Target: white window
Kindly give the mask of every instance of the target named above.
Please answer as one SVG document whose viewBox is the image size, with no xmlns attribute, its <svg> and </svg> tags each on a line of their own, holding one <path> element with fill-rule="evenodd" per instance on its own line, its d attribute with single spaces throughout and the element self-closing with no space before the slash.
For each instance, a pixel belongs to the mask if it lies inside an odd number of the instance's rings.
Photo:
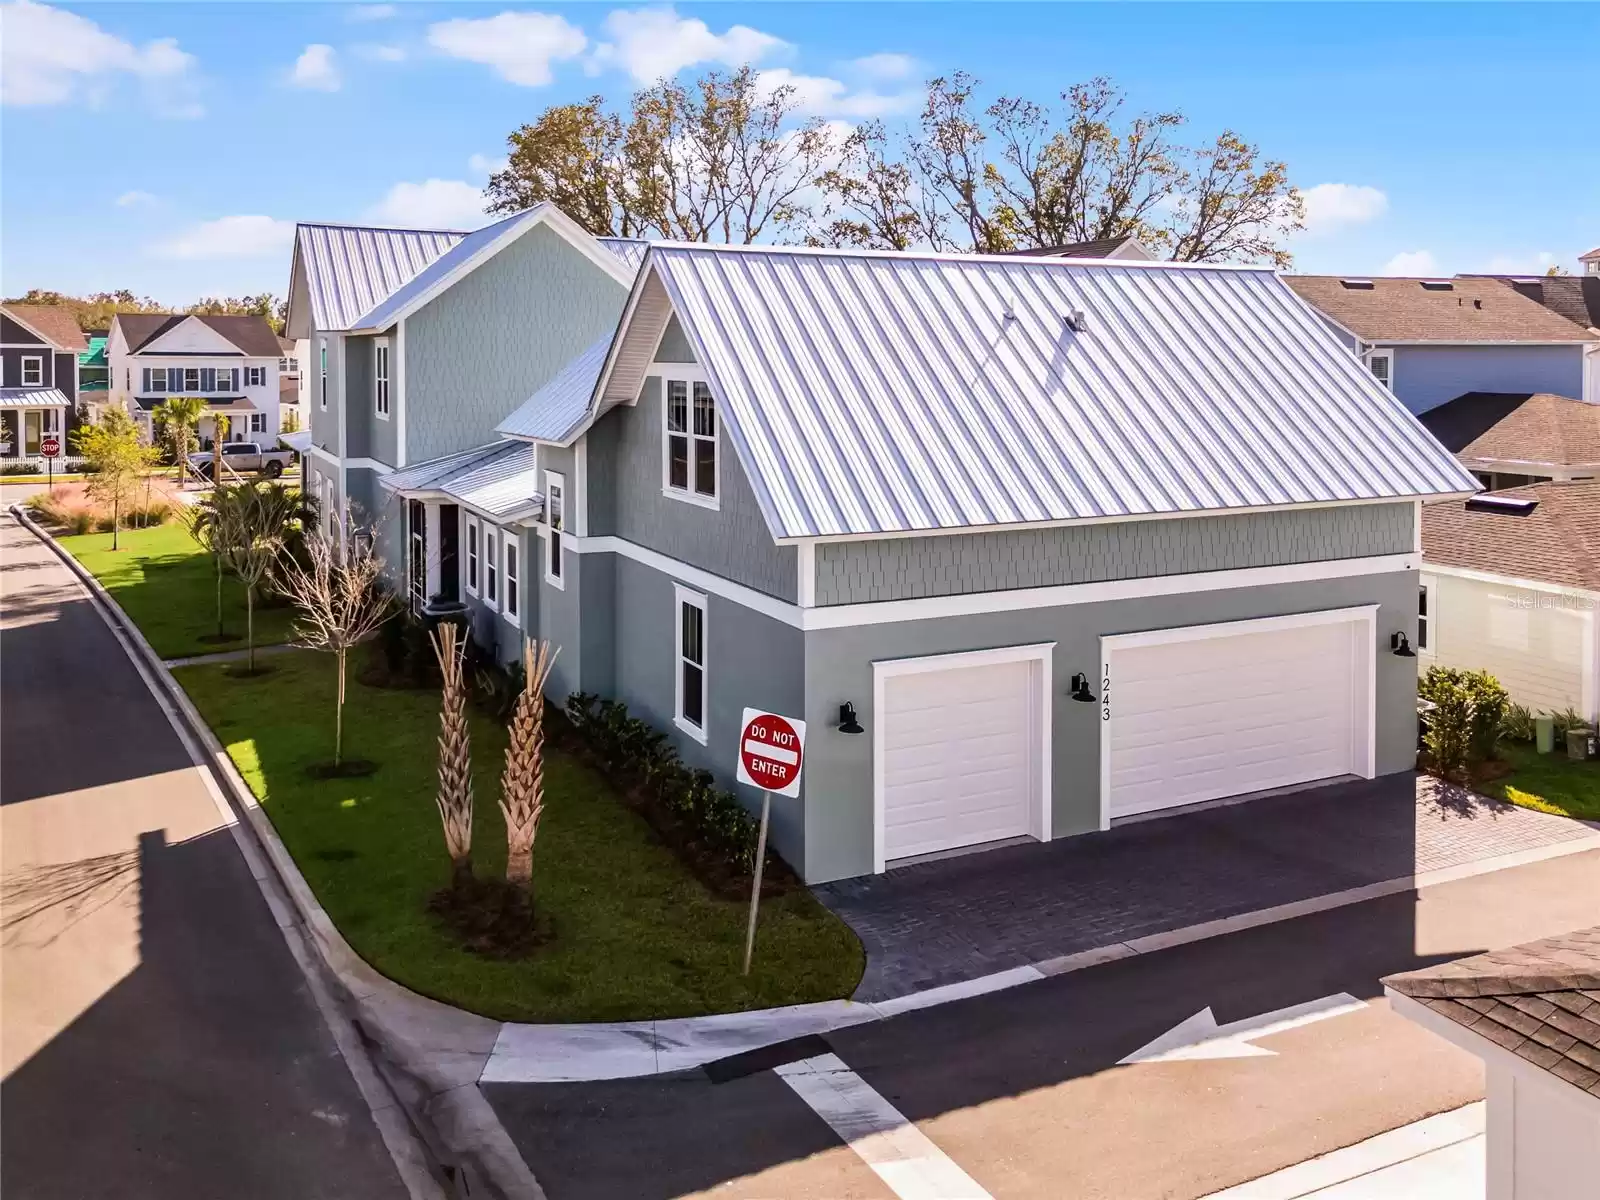
<svg viewBox="0 0 1600 1200">
<path fill-rule="evenodd" d="M 390 412 L 390 347 L 387 339 L 378 339 L 374 344 L 374 390 L 376 415 L 383 419 L 388 419 Z"/>
<path fill-rule="evenodd" d="M 252 434 L 262 433 L 266 433 L 266 413 L 250 413 L 249 430 Z"/>
<path fill-rule="evenodd" d="M 320 374 L 319 389 L 320 407 L 325 411 L 327 407 L 327 360 L 328 356 L 326 339 L 319 339 L 320 359 Z"/>
<path fill-rule="evenodd" d="M 477 595 L 479 587 L 479 558 L 480 528 L 476 521 L 466 520 L 466 531 L 465 587 L 470 594 Z"/>
<path fill-rule="evenodd" d="M 201 388 L 201 374 L 199 368 L 183 368 L 183 385 L 181 390 L 187 392 L 199 392 Z"/>
<path fill-rule="evenodd" d="M 558 473 L 546 471 L 546 511 L 548 528 L 547 545 L 546 578 L 552 585 L 564 588 L 563 565 L 564 495 L 564 476 Z"/>
<path fill-rule="evenodd" d="M 168 373 L 166 368 L 162 367 L 150 369 L 151 391 L 157 393 L 166 392 L 168 388 Z"/>
<path fill-rule="evenodd" d="M 676 696 L 675 725 L 702 743 L 707 742 L 706 717 L 707 691 L 706 668 L 706 596 L 675 585 L 676 629 Z"/>
<path fill-rule="evenodd" d="M 717 414 L 710 389 L 705 382 L 669 379 L 665 381 L 663 466 L 665 494 L 713 508 L 717 507 Z"/>
<path fill-rule="evenodd" d="M 1416 649 L 1420 652 L 1432 652 L 1431 637 L 1431 621 L 1434 614 L 1434 584 L 1431 579 L 1423 578 L 1419 584 L 1417 642 Z"/>
<path fill-rule="evenodd" d="M 498 587 L 499 583 L 498 562 L 498 531 L 491 527 L 485 530 L 485 557 L 486 583 L 484 597 L 489 607 L 498 607 Z"/>
<path fill-rule="evenodd" d="M 58 409 L 43 409 L 42 414 L 42 433 L 46 435 L 60 435 L 62 411 Z"/>
<path fill-rule="evenodd" d="M 266 382 L 266 366 L 246 366 L 245 371 L 245 386 L 264 386 Z"/>
<path fill-rule="evenodd" d="M 504 538 L 504 578 L 505 600 L 503 607 L 503 614 L 515 623 L 519 610 L 519 553 L 520 535 L 515 531 L 509 531 Z"/>
<path fill-rule="evenodd" d="M 280 372 L 298 377 L 299 370 L 298 359 L 295 357 L 280 357 L 279 362 Z"/>
<path fill-rule="evenodd" d="M 43 357 L 29 356 L 21 359 L 21 381 L 23 386 L 42 385 L 43 381 Z"/>
<path fill-rule="evenodd" d="M 1368 356 L 1368 363 L 1369 369 L 1373 375 L 1384 387 L 1392 390 L 1393 351 L 1372 351 Z"/>
</svg>

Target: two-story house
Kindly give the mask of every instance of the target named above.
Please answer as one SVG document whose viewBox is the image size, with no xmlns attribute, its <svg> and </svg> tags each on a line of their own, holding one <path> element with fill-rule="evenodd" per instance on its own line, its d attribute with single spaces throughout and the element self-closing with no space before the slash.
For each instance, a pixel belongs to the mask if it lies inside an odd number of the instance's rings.
<svg viewBox="0 0 1600 1200">
<path fill-rule="evenodd" d="M 413 530 L 378 481 L 400 468 L 481 445 L 494 437 L 494 426 L 555 374 L 577 350 L 614 328 L 643 248 L 641 243 L 595 239 L 552 205 L 540 205 L 473 232 L 301 224 L 298 228 L 291 270 L 286 336 L 309 344 L 307 428 L 290 441 L 306 455 L 306 488 L 320 500 L 330 528 L 338 529 L 354 505 L 367 521 L 378 517 L 391 563 L 405 557 L 394 548 L 414 536 L 433 565 L 415 586 L 421 597 L 456 589 L 456 572 L 438 573 L 439 555 L 455 553 L 440 540 L 457 532 L 453 512 L 440 531 L 438 510 Z"/>
<path fill-rule="evenodd" d="M 418 536 L 399 548 L 420 595 L 448 576 L 472 609 L 475 636 L 510 657 L 524 635 L 558 644 L 551 698 L 581 690 L 619 699 L 669 735 L 686 760 L 731 781 L 744 707 L 784 712 L 809 722 L 804 792 L 774 804 L 774 841 L 808 881 L 848 878 L 933 853 L 1092 832 L 1135 817 L 1324 780 L 1408 772 L 1414 764 L 1420 506 L 1474 492 L 1477 484 L 1284 283 L 1267 270 L 1124 261 L 652 244 L 613 332 L 599 334 L 499 426 L 505 441 L 455 451 L 384 476 Z"/>
<path fill-rule="evenodd" d="M 1286 277 L 1287 284 L 1321 313 L 1331 330 L 1412 413 L 1421 413 L 1466 393 L 1549 394 L 1600 403 L 1600 333 L 1584 327 L 1495 278 L 1469 276 L 1438 279 L 1381 277 L 1361 278 L 1299 275 Z"/>
<path fill-rule="evenodd" d="M 120 403 L 150 433 L 154 411 L 170 396 L 197 395 L 205 401 L 205 413 L 198 430 L 202 445 L 212 444 L 219 414 L 229 418 L 226 440 L 276 443 L 281 430 L 280 367 L 281 345 L 269 322 L 263 316 L 144 313 L 117 313 L 106 341 L 110 400 Z"/>
<path fill-rule="evenodd" d="M 73 422 L 79 393 L 79 355 L 89 346 L 73 315 L 66 309 L 41 305 L 7 304 L 0 307 L 0 459 L 19 460 L 37 458 L 44 437 L 63 438 L 62 452 L 69 451 L 63 440 Z"/>
</svg>

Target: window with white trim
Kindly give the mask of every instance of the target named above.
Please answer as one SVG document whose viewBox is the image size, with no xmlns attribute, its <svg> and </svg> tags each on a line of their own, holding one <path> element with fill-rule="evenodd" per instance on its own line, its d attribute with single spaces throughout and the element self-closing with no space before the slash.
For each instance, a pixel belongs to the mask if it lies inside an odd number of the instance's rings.
<svg viewBox="0 0 1600 1200">
<path fill-rule="evenodd" d="M 466 520 L 465 588 L 471 594 L 477 596 L 479 587 L 480 527 L 476 520 Z"/>
<path fill-rule="evenodd" d="M 376 416 L 386 420 L 390 415 L 390 345 L 388 339 L 377 339 L 374 344 L 374 395 Z"/>
<path fill-rule="evenodd" d="M 564 497 L 565 491 L 564 476 L 559 473 L 546 471 L 546 514 L 548 529 L 546 541 L 546 580 L 554 586 L 564 588 L 563 566 Z"/>
<path fill-rule="evenodd" d="M 43 358 L 36 356 L 28 356 L 21 359 L 21 382 L 23 386 L 43 385 Z"/>
<path fill-rule="evenodd" d="M 664 423 L 663 467 L 665 492 L 669 495 L 716 508 L 718 491 L 717 484 L 717 415 L 713 398 L 708 385 L 701 381 L 667 379 L 664 385 L 663 419 Z"/>
<path fill-rule="evenodd" d="M 675 724 L 702 743 L 707 740 L 706 722 L 707 696 L 706 653 L 706 596 L 675 585 L 676 631 L 675 643 L 676 659 L 676 685 Z"/>
<path fill-rule="evenodd" d="M 1430 579 L 1424 579 L 1419 583 L 1417 641 L 1416 649 L 1420 652 L 1433 652 L 1431 641 L 1431 624 L 1435 613 L 1434 594 L 1434 582 Z"/>
<path fill-rule="evenodd" d="M 485 548 L 485 587 L 484 598 L 489 607 L 498 607 L 499 591 L 498 543 L 499 539 L 498 531 L 492 527 L 487 527 L 484 534 Z"/>
<path fill-rule="evenodd" d="M 150 369 L 151 392 L 156 393 L 162 393 L 168 391 L 168 373 L 166 367 L 154 367 Z"/>
<path fill-rule="evenodd" d="M 319 339 L 320 364 L 319 396 L 321 409 L 325 411 L 327 407 L 328 369 L 328 352 L 326 339 Z"/>
<path fill-rule="evenodd" d="M 199 392 L 201 388 L 201 373 L 200 368 L 184 368 L 182 372 L 183 378 L 183 385 L 182 390 L 186 392 Z M 214 381 L 214 370 L 213 372 L 213 383 Z"/>
<path fill-rule="evenodd" d="M 265 386 L 267 371 L 266 366 L 245 366 L 245 386 Z"/>
<path fill-rule="evenodd" d="M 252 434 L 263 433 L 267 432 L 266 421 L 266 414 L 257 412 L 250 413 L 249 430 Z"/>
<path fill-rule="evenodd" d="M 515 531 L 508 531 L 504 538 L 504 574 L 505 602 L 503 608 L 504 615 L 515 622 L 519 612 L 519 553 L 520 537 Z"/>
<path fill-rule="evenodd" d="M 1393 355 L 1392 351 L 1374 351 L 1368 354 L 1367 360 L 1369 369 L 1374 377 L 1386 388 L 1392 390 L 1392 379 Z"/>
</svg>

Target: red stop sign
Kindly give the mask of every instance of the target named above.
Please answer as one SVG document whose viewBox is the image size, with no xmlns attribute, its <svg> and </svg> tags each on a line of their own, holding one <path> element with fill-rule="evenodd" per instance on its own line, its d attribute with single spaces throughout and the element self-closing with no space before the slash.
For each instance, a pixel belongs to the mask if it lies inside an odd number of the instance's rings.
<svg viewBox="0 0 1600 1200">
<path fill-rule="evenodd" d="M 40 445 L 40 454 L 46 458 L 54 458 L 59 456 L 61 448 L 59 438 L 52 436 L 42 438 Z"/>
<path fill-rule="evenodd" d="M 744 724 L 740 739 L 739 776 L 741 781 L 766 790 L 791 795 L 797 794 L 803 764 L 804 724 L 775 714 L 746 710 Z"/>
</svg>

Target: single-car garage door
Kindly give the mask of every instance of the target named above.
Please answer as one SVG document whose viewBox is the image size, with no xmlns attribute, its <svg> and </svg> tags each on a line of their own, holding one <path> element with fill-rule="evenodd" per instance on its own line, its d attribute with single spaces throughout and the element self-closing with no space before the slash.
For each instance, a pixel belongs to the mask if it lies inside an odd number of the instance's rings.
<svg viewBox="0 0 1600 1200">
<path fill-rule="evenodd" d="M 1345 775 L 1372 776 L 1374 608 L 1359 608 L 1103 638 L 1102 813 L 1108 819 Z"/>
<path fill-rule="evenodd" d="M 1027 835 L 1047 837 L 1043 799 L 1049 783 L 1043 732 L 1048 720 L 1049 647 L 1022 647 L 1003 650 L 876 663 L 877 869 L 896 859 Z"/>
</svg>

